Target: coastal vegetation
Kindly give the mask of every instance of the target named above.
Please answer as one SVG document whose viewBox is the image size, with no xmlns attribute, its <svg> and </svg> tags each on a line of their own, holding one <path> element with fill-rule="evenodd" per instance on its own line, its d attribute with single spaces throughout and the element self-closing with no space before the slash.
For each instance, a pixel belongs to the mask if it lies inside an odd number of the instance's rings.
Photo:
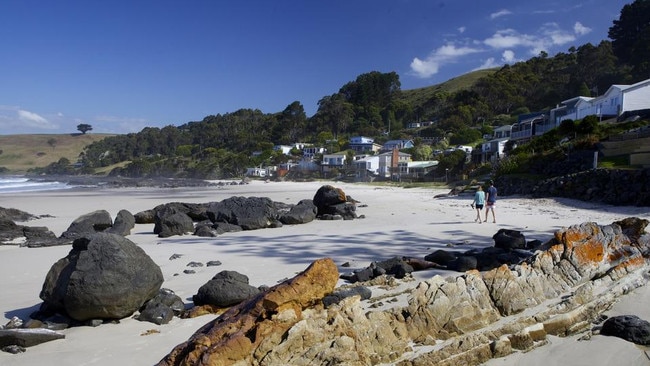
<svg viewBox="0 0 650 366">
<path fill-rule="evenodd" d="M 409 152 L 424 160 L 439 159 L 438 175 L 449 171 L 456 176 L 464 176 L 479 172 L 498 174 L 528 173 L 533 164 L 557 164 L 565 160 L 569 150 L 595 150 L 598 141 L 610 134 L 645 123 L 637 120 L 634 125 L 604 124 L 591 116 L 581 121 L 571 121 L 526 145 L 508 147 L 509 158 L 496 166 L 486 166 L 450 155 L 434 155 L 433 151 L 461 144 L 479 148 L 485 135 L 490 135 L 495 127 L 516 123 L 518 115 L 548 110 L 560 102 L 576 96 L 599 96 L 612 84 L 630 84 L 648 78 L 649 63 L 650 49 L 650 2 L 638 0 L 622 8 L 620 18 L 610 27 L 609 38 L 597 44 L 583 44 L 551 56 L 544 52 L 530 59 L 495 69 L 476 71 L 427 88 L 402 91 L 398 73 L 368 72 L 345 84 L 336 93 L 320 98 L 316 114 L 308 118 L 300 101 L 292 101 L 282 112 L 264 113 L 256 109 L 242 109 L 229 113 L 206 116 L 203 120 L 187 122 L 178 126 L 148 127 L 137 133 L 111 136 L 91 141 L 78 156 L 65 156 L 69 163 L 79 162 L 76 166 L 57 160 L 44 167 L 34 163 L 31 173 L 46 174 L 96 173 L 108 171 L 112 174 L 130 177 L 150 177 L 225 178 L 242 176 L 248 167 L 278 164 L 301 158 L 301 151 L 295 148 L 289 156 L 273 149 L 277 145 L 308 143 L 326 148 L 329 153 L 346 152 L 350 136 L 372 137 L 379 144 L 391 139 L 412 139 L 416 146 Z M 415 122 L 430 122 L 424 127 L 413 127 Z M 83 125 L 85 138 L 92 128 Z M 13 168 L 4 163 L 0 154 L 0 167 Z M 50 145 L 55 149 L 63 145 L 58 141 Z"/>
</svg>

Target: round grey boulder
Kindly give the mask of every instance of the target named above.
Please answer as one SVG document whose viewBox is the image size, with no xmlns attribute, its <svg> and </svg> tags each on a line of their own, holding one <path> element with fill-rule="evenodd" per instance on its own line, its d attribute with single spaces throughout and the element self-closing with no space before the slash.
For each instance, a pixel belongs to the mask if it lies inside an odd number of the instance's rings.
<svg viewBox="0 0 650 366">
<path fill-rule="evenodd" d="M 143 304 L 157 294 L 163 282 L 163 276 L 160 268 L 138 245 L 119 235 L 106 233 L 96 233 L 74 240 L 72 249 L 66 257 L 59 260 L 53 265 L 46 276 L 40 295 L 41 299 L 54 310 L 67 314 L 70 318 L 80 321 L 95 319 L 119 319 L 129 316 L 139 309 Z"/>
</svg>

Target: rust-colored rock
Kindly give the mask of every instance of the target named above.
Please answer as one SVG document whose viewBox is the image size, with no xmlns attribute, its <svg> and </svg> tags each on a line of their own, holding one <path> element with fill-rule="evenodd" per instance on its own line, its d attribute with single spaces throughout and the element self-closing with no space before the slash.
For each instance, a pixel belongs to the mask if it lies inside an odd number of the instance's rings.
<svg viewBox="0 0 650 366">
<path fill-rule="evenodd" d="M 240 362 L 250 363 L 252 357 L 258 347 L 263 343 L 269 348 L 269 340 L 275 340 L 279 343 L 283 334 L 302 318 L 302 311 L 319 303 L 323 297 L 333 291 L 337 283 L 339 275 L 336 265 L 330 258 L 316 260 L 302 273 L 228 310 L 223 315 L 202 327 L 186 342 L 177 346 L 157 364 L 161 366 L 170 365 L 209 365 L 213 366 L 230 365 Z"/>
<path fill-rule="evenodd" d="M 334 290 L 338 275 L 334 264 L 329 260 L 318 261 L 302 274 L 230 310 L 198 331 L 189 341 L 175 348 L 159 365 L 272 365 L 343 364 L 353 366 L 387 363 L 403 366 L 430 365 L 454 366 L 482 364 L 491 358 L 504 356 L 516 349 L 526 350 L 545 345 L 548 335 L 565 336 L 588 330 L 596 319 L 619 297 L 646 283 L 645 274 L 649 267 L 650 235 L 644 232 L 647 220 L 629 218 L 609 225 L 586 223 L 563 229 L 527 262 L 513 266 L 502 266 L 486 272 L 469 271 L 457 276 L 435 276 L 407 290 L 403 290 L 386 297 L 383 309 L 377 309 L 356 297 L 347 298 L 325 309 L 319 303 L 323 295 Z M 389 301 L 395 303 L 395 307 L 385 306 Z M 398 299 L 405 300 L 400 306 Z"/>
</svg>

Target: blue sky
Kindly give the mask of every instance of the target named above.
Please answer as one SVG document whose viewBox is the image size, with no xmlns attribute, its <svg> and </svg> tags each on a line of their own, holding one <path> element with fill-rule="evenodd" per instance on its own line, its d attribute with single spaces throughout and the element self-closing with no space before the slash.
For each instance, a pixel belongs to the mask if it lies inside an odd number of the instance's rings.
<svg viewBox="0 0 650 366">
<path fill-rule="evenodd" d="M 146 127 L 161 127 L 202 120 L 205 116 L 233 112 L 241 108 L 254 108 L 266 113 L 280 112 L 294 101 L 301 101 L 309 117 L 316 113 L 318 100 L 334 93 L 361 74 L 373 71 L 398 73 L 403 90 L 434 85 L 476 69 L 498 66 L 528 59 L 544 51 L 552 55 L 589 42 L 596 44 L 607 38 L 608 29 L 628 0 L 501 1 L 465 0 L 237 0 L 229 1 L 207 0 L 100 0 L 1 0 L 0 5 L 0 134 L 43 133 L 73 133 L 80 122 L 92 125 L 94 133 L 135 133 Z"/>
</svg>

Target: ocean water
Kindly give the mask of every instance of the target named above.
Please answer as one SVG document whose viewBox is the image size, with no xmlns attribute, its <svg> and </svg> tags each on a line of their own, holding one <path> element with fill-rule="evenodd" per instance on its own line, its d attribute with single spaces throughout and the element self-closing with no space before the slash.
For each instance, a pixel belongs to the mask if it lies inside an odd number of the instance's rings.
<svg viewBox="0 0 650 366">
<path fill-rule="evenodd" d="M 57 181 L 41 181 L 23 177 L 0 177 L 0 194 L 43 191 L 58 190 L 73 188 L 73 186 Z"/>
</svg>

